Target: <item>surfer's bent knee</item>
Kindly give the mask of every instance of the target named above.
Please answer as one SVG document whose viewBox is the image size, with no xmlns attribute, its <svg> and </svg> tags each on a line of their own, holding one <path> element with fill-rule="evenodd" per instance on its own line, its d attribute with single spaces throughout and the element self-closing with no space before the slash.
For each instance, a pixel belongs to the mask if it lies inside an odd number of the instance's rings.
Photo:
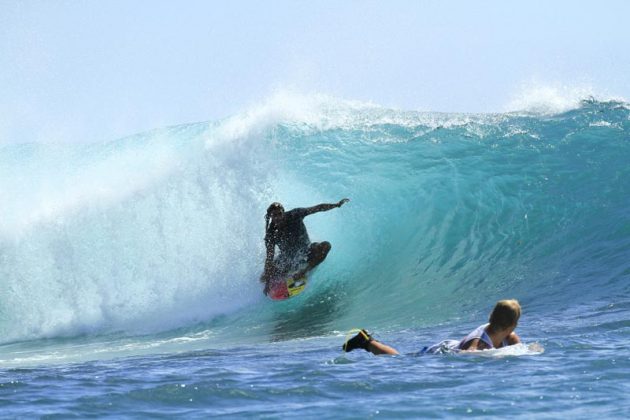
<svg viewBox="0 0 630 420">
<path fill-rule="evenodd" d="M 313 243 L 311 247 L 311 252 L 313 252 L 320 253 L 325 255 L 331 250 L 331 246 L 330 242 L 326 241 L 321 242 Z"/>
<path fill-rule="evenodd" d="M 322 262 L 327 256 L 331 248 L 331 244 L 325 240 L 324 242 L 314 243 L 310 247 L 308 259 L 311 264 L 313 263 L 317 264 Z"/>
</svg>

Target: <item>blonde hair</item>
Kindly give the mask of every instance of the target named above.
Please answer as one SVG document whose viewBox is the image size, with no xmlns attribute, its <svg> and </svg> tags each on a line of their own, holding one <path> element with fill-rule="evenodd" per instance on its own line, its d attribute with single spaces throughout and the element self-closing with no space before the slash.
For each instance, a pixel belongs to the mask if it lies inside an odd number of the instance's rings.
<svg viewBox="0 0 630 420">
<path fill-rule="evenodd" d="M 497 302 L 489 318 L 490 327 L 494 330 L 503 330 L 516 325 L 521 315 L 521 308 L 519 302 L 513 298 L 508 300 L 501 300 Z"/>
</svg>

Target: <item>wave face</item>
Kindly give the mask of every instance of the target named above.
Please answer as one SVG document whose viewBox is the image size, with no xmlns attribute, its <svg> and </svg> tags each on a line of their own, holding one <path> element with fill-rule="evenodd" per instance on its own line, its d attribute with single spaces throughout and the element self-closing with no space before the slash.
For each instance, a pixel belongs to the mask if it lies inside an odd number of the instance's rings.
<svg viewBox="0 0 630 420">
<path fill-rule="evenodd" d="M 0 282 L 0 339 L 3 343 L 49 337 L 118 332 L 134 334 L 182 328 L 245 327 L 229 334 L 262 330 L 280 337 L 310 327 L 311 335 L 362 324 L 391 329 L 445 322 L 469 310 L 486 312 L 497 298 L 516 297 L 530 309 L 547 310 L 628 298 L 630 291 L 630 111 L 626 103 L 588 100 L 563 113 L 449 114 L 406 112 L 324 97 L 279 97 L 247 112 L 219 122 L 191 124 L 149 132 L 103 145 L 8 145 L 0 150 Z M 287 302 L 273 303 L 263 298 L 258 280 L 263 258 L 264 212 L 269 202 L 280 201 L 289 208 L 339 200 L 346 196 L 352 200 L 345 207 L 306 218 L 312 241 L 328 240 L 334 245 L 328 259 L 315 272 L 306 293 Z"/>
</svg>

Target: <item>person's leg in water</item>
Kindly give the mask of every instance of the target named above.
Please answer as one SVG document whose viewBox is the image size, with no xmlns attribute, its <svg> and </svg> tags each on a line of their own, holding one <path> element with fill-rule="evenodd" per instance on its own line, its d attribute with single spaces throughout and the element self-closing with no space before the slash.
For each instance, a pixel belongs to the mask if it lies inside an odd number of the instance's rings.
<svg viewBox="0 0 630 420">
<path fill-rule="evenodd" d="M 308 272 L 323 262 L 327 256 L 331 249 L 331 245 L 327 240 L 322 242 L 316 242 L 311 244 L 307 256 L 307 266 L 303 269 L 296 273 L 296 278 L 302 277 Z"/>
<path fill-rule="evenodd" d="M 359 333 L 347 341 L 342 347 L 345 352 L 349 352 L 359 348 L 363 349 L 370 352 L 375 355 L 380 355 L 384 354 L 391 355 L 399 355 L 398 351 L 392 347 L 373 339 L 366 330 L 361 330 Z"/>
</svg>

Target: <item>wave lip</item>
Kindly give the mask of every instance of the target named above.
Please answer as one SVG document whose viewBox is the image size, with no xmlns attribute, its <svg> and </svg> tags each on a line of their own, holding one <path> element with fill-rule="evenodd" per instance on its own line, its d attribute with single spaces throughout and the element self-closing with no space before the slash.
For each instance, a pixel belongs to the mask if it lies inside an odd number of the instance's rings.
<svg viewBox="0 0 630 420">
<path fill-rule="evenodd" d="M 611 102 L 623 104 L 628 102 L 621 97 L 598 93 L 594 88 L 586 86 L 577 87 L 575 86 L 531 84 L 522 88 L 509 102 L 505 108 L 505 112 L 518 113 L 526 113 L 543 115 L 558 114 L 579 108 L 586 104 L 593 103 L 602 103 Z"/>
</svg>

